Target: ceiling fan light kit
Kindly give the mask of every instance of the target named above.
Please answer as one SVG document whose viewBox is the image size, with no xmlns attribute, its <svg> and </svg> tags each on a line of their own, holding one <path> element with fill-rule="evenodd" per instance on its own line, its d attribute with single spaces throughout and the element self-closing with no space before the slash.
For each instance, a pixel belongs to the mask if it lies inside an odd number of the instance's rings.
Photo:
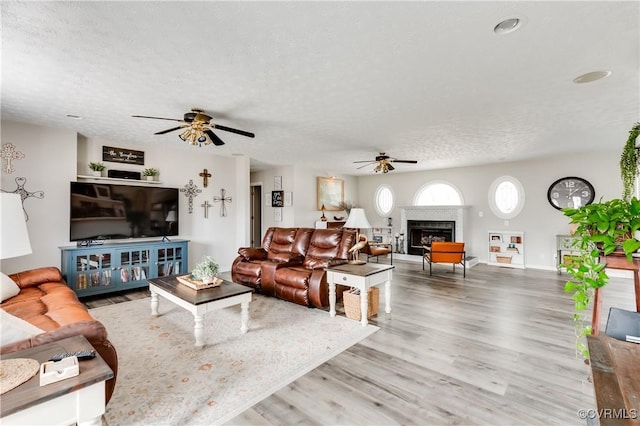
<svg viewBox="0 0 640 426">
<path fill-rule="evenodd" d="M 354 163 L 367 163 L 362 166 L 358 167 L 358 169 L 371 165 L 375 164 L 373 171 L 376 173 L 380 172 L 385 173 L 395 170 L 395 167 L 390 163 L 398 163 L 417 164 L 417 160 L 401 160 L 391 157 L 387 155 L 383 152 L 381 152 L 380 155 L 376 156 L 374 160 L 355 161 Z"/>
<path fill-rule="evenodd" d="M 139 118 L 158 119 L 162 120 L 177 121 L 183 124 L 176 127 L 157 132 L 154 134 L 159 135 L 172 132 L 176 130 L 185 129 L 179 136 L 181 140 L 187 142 L 191 145 L 208 145 L 212 143 L 217 146 L 226 144 L 211 130 L 216 129 L 238 134 L 244 136 L 253 138 L 256 135 L 253 133 L 224 126 L 217 125 L 211 122 L 212 117 L 204 113 L 204 110 L 199 108 L 192 108 L 191 111 L 184 114 L 183 120 L 177 119 L 135 115 L 131 117 Z"/>
</svg>

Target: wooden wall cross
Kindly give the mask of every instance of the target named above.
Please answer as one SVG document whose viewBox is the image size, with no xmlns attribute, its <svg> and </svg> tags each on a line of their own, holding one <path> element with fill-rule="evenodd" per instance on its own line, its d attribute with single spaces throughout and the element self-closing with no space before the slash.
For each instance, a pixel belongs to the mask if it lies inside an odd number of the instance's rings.
<svg viewBox="0 0 640 426">
<path fill-rule="evenodd" d="M 232 197 L 226 197 L 226 191 L 223 187 L 223 189 L 221 189 L 221 195 L 220 197 L 216 196 L 213 197 L 214 202 L 221 202 L 221 206 L 220 215 L 222 217 L 226 216 L 226 208 L 225 203 L 227 202 L 231 203 L 232 201 Z"/>
<path fill-rule="evenodd" d="M 207 200 L 200 206 L 204 208 L 204 217 L 207 218 L 208 218 L 208 208 L 212 206 L 212 204 L 210 204 L 209 205 L 208 200 Z"/>
<path fill-rule="evenodd" d="M 213 176 L 212 175 L 212 174 L 208 172 L 208 171 L 206 168 L 202 171 L 204 172 L 199 173 L 199 176 L 203 178 L 203 186 L 206 188 L 208 185 L 208 178 Z"/>
</svg>

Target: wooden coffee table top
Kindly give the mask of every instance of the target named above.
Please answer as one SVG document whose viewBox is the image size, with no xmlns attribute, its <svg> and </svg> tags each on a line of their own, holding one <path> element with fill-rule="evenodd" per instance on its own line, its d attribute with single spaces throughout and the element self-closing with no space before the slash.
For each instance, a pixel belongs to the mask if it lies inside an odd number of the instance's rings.
<svg viewBox="0 0 640 426">
<path fill-rule="evenodd" d="M 242 294 L 255 292 L 252 288 L 224 280 L 220 286 L 205 289 L 195 290 L 179 282 L 176 277 L 180 275 L 173 275 L 148 280 L 149 283 L 193 305 L 197 305 L 235 296 Z"/>
</svg>

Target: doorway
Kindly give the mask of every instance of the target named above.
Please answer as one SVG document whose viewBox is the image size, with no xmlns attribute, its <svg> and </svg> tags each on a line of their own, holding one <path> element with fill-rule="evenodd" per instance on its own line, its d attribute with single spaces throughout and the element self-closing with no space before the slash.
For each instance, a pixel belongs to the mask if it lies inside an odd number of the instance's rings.
<svg viewBox="0 0 640 426">
<path fill-rule="evenodd" d="M 250 219 L 250 247 L 261 247 L 262 231 L 262 187 L 261 183 L 256 185 L 251 185 Z"/>
</svg>

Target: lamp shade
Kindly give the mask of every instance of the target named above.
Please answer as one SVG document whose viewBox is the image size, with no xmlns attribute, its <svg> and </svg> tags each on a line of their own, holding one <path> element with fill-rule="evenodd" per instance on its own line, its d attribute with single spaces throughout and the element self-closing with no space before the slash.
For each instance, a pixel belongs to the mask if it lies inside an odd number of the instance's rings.
<svg viewBox="0 0 640 426">
<path fill-rule="evenodd" d="M 349 216 L 344 226 L 346 228 L 359 228 L 357 229 L 371 228 L 365 213 L 364 209 L 360 208 L 352 208 L 350 212 Z"/>
<path fill-rule="evenodd" d="M 167 215 L 165 221 L 168 222 L 175 222 L 177 218 L 176 211 L 174 210 L 170 210 Z"/>
<path fill-rule="evenodd" d="M 26 255 L 32 253 L 23 209 L 20 195 L 12 193 L 0 193 L 0 259 L 6 259 Z"/>
</svg>

